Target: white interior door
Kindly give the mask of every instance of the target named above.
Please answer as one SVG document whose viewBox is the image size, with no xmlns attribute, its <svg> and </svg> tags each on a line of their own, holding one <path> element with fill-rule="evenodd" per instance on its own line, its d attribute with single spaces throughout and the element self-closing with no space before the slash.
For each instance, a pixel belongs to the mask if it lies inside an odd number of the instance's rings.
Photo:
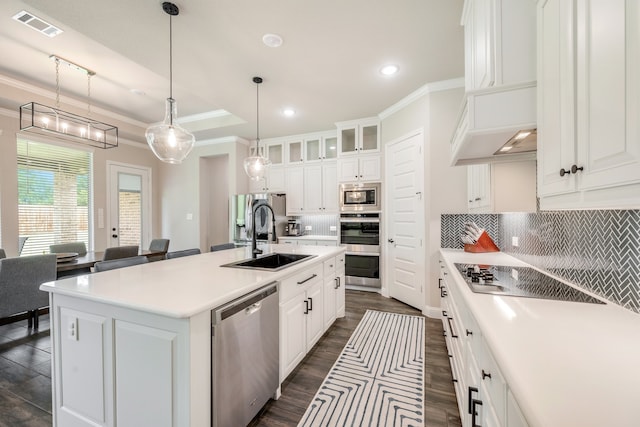
<svg viewBox="0 0 640 427">
<path fill-rule="evenodd" d="M 424 267 L 425 263 L 424 238 L 424 204 L 422 199 L 423 191 L 423 157 L 422 153 L 423 133 L 419 132 L 386 145 L 385 149 L 386 217 L 386 238 L 385 262 L 390 296 L 423 311 L 425 303 L 424 292 Z"/>
<path fill-rule="evenodd" d="M 137 245 L 142 249 L 146 248 L 150 242 L 151 224 L 150 168 L 108 162 L 108 175 L 109 215 L 108 230 L 109 234 L 108 247 L 120 246 Z"/>
</svg>

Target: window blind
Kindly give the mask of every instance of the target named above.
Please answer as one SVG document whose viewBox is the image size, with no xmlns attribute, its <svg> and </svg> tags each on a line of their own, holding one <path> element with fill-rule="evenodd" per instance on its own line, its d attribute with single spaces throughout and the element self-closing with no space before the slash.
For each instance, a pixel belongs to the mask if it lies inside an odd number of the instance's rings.
<svg viewBox="0 0 640 427">
<path fill-rule="evenodd" d="M 21 255 L 49 253 L 49 245 L 54 244 L 81 241 L 89 248 L 89 223 L 91 202 L 92 162 L 92 153 L 85 151 L 49 144 L 24 140 L 17 140 L 18 197 L 18 217 Z"/>
</svg>

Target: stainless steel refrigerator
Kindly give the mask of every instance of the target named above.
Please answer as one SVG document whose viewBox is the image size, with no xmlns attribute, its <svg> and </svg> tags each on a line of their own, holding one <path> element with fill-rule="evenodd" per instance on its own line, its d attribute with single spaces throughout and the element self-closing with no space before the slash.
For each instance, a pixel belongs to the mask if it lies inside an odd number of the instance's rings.
<svg viewBox="0 0 640 427">
<path fill-rule="evenodd" d="M 276 222 L 276 238 L 284 235 L 285 230 L 288 218 L 286 216 L 286 195 L 279 193 L 263 193 L 261 194 L 244 194 L 234 195 L 231 200 L 232 210 L 231 233 L 236 244 L 241 245 L 250 244 L 253 234 L 252 225 L 254 209 L 256 213 L 255 225 L 256 231 L 256 237 L 258 241 L 272 241 L 271 212 L 263 204 L 269 204 L 274 211 Z"/>
</svg>

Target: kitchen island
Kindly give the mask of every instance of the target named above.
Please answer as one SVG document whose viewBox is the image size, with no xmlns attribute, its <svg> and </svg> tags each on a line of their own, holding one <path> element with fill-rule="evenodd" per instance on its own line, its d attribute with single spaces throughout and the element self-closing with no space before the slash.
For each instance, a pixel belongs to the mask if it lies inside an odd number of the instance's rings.
<svg viewBox="0 0 640 427">
<path fill-rule="evenodd" d="M 450 249 L 440 249 L 440 281 L 443 322 L 463 425 L 499 425 L 513 427 L 582 426 L 638 426 L 637 404 L 639 398 L 640 371 L 637 366 L 640 359 L 640 315 L 609 302 L 600 304 L 532 298 L 472 292 L 454 264 L 513 266 L 523 272 L 527 264 L 504 253 L 471 253 Z M 584 293 L 598 297 L 581 288 Z"/>
<path fill-rule="evenodd" d="M 339 287 L 345 249 L 337 247 L 271 245 L 265 247 L 265 255 L 272 252 L 308 254 L 314 257 L 279 271 L 269 271 L 225 267 L 221 265 L 250 258 L 250 248 L 240 248 L 151 263 L 95 274 L 79 276 L 43 284 L 41 289 L 50 293 L 53 401 L 54 426 L 211 426 L 211 310 L 275 281 L 280 282 L 280 382 L 284 379 L 336 317 L 344 316 L 344 292 Z M 307 320 L 296 304 L 299 299 L 313 293 L 317 311 Z M 308 327 L 300 329 L 300 315 Z M 293 306 L 296 316 L 289 315 Z"/>
</svg>

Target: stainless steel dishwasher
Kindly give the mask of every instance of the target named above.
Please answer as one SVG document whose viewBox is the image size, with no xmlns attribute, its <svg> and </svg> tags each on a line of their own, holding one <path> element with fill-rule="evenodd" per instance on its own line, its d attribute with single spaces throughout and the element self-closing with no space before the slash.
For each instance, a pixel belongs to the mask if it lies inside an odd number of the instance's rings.
<svg viewBox="0 0 640 427">
<path fill-rule="evenodd" d="M 212 427 L 246 426 L 270 398 L 275 395 L 279 385 L 279 314 L 278 283 L 274 282 L 270 284 L 220 307 L 212 311 Z"/>
</svg>

